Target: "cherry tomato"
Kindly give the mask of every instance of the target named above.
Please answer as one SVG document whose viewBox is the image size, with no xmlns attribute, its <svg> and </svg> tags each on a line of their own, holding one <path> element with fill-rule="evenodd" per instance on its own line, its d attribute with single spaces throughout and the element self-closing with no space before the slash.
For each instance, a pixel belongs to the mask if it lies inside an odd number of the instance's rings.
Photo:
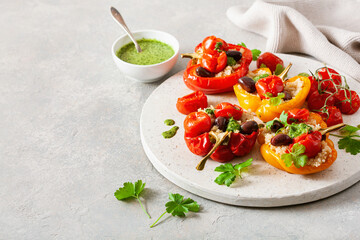
<svg viewBox="0 0 360 240">
<path fill-rule="evenodd" d="M 360 107 L 360 100 L 359 96 L 355 91 L 342 89 L 335 95 L 336 100 L 335 102 L 335 106 L 339 108 L 342 113 L 347 114 L 352 114 L 356 112 L 357 112 Z"/>
<path fill-rule="evenodd" d="M 202 45 L 203 52 L 206 53 L 214 55 L 214 54 L 218 53 L 218 49 L 217 51 L 216 46 L 217 43 L 222 43 L 217 45 L 221 45 L 217 48 L 222 51 L 227 51 L 228 49 L 228 44 L 223 40 L 214 36 L 210 36 L 208 37 L 207 37 L 203 40 Z"/>
<path fill-rule="evenodd" d="M 274 75 L 263 78 L 257 81 L 255 85 L 257 92 L 262 99 L 267 98 L 266 93 L 268 93 L 272 94 L 273 97 L 276 97 L 278 93 L 283 92 L 284 88 L 284 85 L 282 79 L 277 76 Z"/>
<path fill-rule="evenodd" d="M 215 73 L 217 73 L 221 71 L 226 67 L 227 63 L 227 57 L 226 52 L 221 52 L 218 58 L 217 59 L 217 64 L 216 68 Z"/>
<path fill-rule="evenodd" d="M 202 133 L 209 132 L 211 128 L 211 119 L 207 113 L 203 112 L 193 112 L 186 116 L 186 117 L 184 121 L 184 125 L 185 133 L 187 137 L 195 137 L 201 135 Z"/>
<path fill-rule="evenodd" d="M 264 52 L 266 53 L 261 54 L 257 60 L 257 68 L 261 68 L 259 67 L 263 64 L 267 66 L 272 72 L 275 72 L 277 64 L 282 64 L 280 65 L 284 66 L 283 60 L 272 53 L 268 52 Z"/>
<path fill-rule="evenodd" d="M 293 122 L 303 122 L 308 120 L 309 116 L 309 110 L 305 109 L 306 108 L 300 109 L 294 108 L 296 109 L 294 109 L 287 111 L 288 117 L 288 123 L 291 124 Z"/>
<path fill-rule="evenodd" d="M 320 132 L 316 131 L 313 132 L 309 134 L 304 134 L 298 137 L 294 138 L 294 143 L 290 145 L 290 150 L 292 150 L 293 145 L 296 143 L 300 144 L 305 146 L 306 149 L 304 154 L 308 156 L 310 158 L 315 157 L 321 150 L 322 146 L 321 142 L 322 136 Z"/>
<path fill-rule="evenodd" d="M 213 146 L 213 145 L 210 140 L 208 132 L 207 132 L 195 137 L 188 137 L 186 133 L 184 138 L 187 146 L 191 152 L 195 154 L 195 155 L 204 156 L 210 151 Z"/>
<path fill-rule="evenodd" d="M 321 94 L 317 91 L 315 91 L 309 96 L 308 101 L 308 107 L 310 111 L 319 110 L 326 104 L 328 106 L 333 106 L 335 103 L 335 98 L 334 96 L 327 93 L 323 93 Z"/>
<path fill-rule="evenodd" d="M 254 132 L 253 132 L 249 135 L 245 135 L 241 133 L 232 133 L 231 136 L 229 144 L 232 152 L 235 156 L 243 156 L 249 153 L 252 149 L 255 144 L 258 135 L 258 131 Z"/>
<path fill-rule="evenodd" d="M 332 79 L 336 85 L 341 85 L 342 81 L 342 79 L 339 73 L 333 69 L 325 67 L 317 71 L 317 75 L 318 74 L 320 80 Z"/>
<path fill-rule="evenodd" d="M 213 55 L 205 53 L 203 55 L 202 53 L 201 63 L 200 61 L 200 66 L 204 68 L 212 73 L 216 72 L 216 70 L 218 63 L 217 57 L 219 54 L 218 52 L 217 55 Z"/>
<path fill-rule="evenodd" d="M 329 106 L 325 108 L 325 112 L 321 112 L 319 113 L 323 119 L 326 123 L 328 127 L 331 126 L 344 122 L 343 121 L 342 115 L 340 111 L 337 107 L 333 106 Z"/>
<path fill-rule="evenodd" d="M 232 117 L 236 120 L 240 120 L 241 117 L 243 113 L 243 109 L 237 105 L 226 102 L 225 102 L 218 104 L 215 108 L 215 116 L 218 117 L 222 116 L 228 119 L 231 117 Z"/>
<path fill-rule="evenodd" d="M 308 77 L 311 83 L 311 85 L 307 98 L 309 98 L 309 97 L 313 92 L 318 91 L 318 81 L 312 76 L 310 76 Z"/>
<path fill-rule="evenodd" d="M 206 108 L 208 105 L 207 98 L 205 94 L 200 91 L 196 91 L 192 93 L 180 98 L 178 98 L 176 106 L 177 110 L 181 113 L 186 115 L 192 112 L 196 111 L 200 108 Z"/>
</svg>

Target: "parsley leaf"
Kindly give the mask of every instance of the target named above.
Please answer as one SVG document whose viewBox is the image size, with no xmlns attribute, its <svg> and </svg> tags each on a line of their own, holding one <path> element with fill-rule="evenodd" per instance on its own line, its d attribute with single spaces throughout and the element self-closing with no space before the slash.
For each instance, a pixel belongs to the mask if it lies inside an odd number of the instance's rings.
<svg viewBox="0 0 360 240">
<path fill-rule="evenodd" d="M 240 43 L 242 44 L 238 44 L 236 45 L 242 46 L 246 48 L 247 47 L 245 43 L 243 42 Z"/>
<path fill-rule="evenodd" d="M 224 44 L 221 42 L 217 42 L 215 45 L 215 50 L 219 51 L 220 52 L 221 51 L 220 47 Z"/>
<path fill-rule="evenodd" d="M 342 138 L 338 141 L 339 150 L 340 149 L 345 149 L 345 151 L 353 155 L 357 155 L 360 151 L 360 135 L 356 134 L 356 132 L 360 130 L 360 126 L 356 127 L 349 125 L 347 125 L 339 131 L 343 135 L 337 135 L 331 134 L 331 135 Z"/>
<path fill-rule="evenodd" d="M 150 228 L 154 227 L 157 222 L 167 213 L 171 214 L 173 216 L 185 217 L 185 213 L 192 212 L 198 212 L 200 208 L 199 204 L 195 201 L 189 198 L 188 198 L 184 200 L 184 196 L 181 195 L 177 193 L 175 194 L 169 193 L 169 197 L 170 201 L 165 204 L 166 210 L 150 227 Z"/>
<path fill-rule="evenodd" d="M 285 96 L 285 94 L 284 93 L 280 93 L 275 97 L 270 97 L 270 102 L 269 100 L 270 105 L 275 106 L 277 106 L 281 104 L 282 100 Z"/>
<path fill-rule="evenodd" d="M 151 218 L 143 206 L 139 197 L 140 193 L 144 190 L 145 186 L 145 183 L 142 182 L 142 180 L 138 180 L 137 182 L 133 183 L 129 182 L 125 182 L 123 185 L 123 187 L 118 189 L 114 194 L 114 195 L 118 200 L 122 200 L 130 198 L 136 198 L 138 201 L 143 210 L 149 218 Z"/>
<path fill-rule="evenodd" d="M 280 75 L 284 70 L 285 69 L 283 65 L 279 64 L 278 65 L 277 63 L 276 68 L 274 72 L 275 75 Z"/>
<path fill-rule="evenodd" d="M 267 68 L 267 67 L 263 62 L 260 66 L 260 68 Z"/>
<path fill-rule="evenodd" d="M 242 163 L 237 164 L 233 166 L 233 165 L 229 163 L 223 164 L 217 167 L 216 167 L 214 171 L 221 172 L 223 172 L 214 180 L 217 184 L 221 185 L 225 185 L 224 184 L 229 187 L 235 180 L 238 175 L 241 178 L 241 170 L 251 165 L 253 159 L 251 158 L 246 161 Z"/>
<path fill-rule="evenodd" d="M 251 50 L 253 57 L 253 61 L 256 61 L 260 55 L 261 53 L 261 51 L 257 49 L 253 49 Z"/>
<path fill-rule="evenodd" d="M 227 57 L 227 65 L 229 66 L 233 66 L 237 64 L 236 60 L 232 57 Z"/>
<path fill-rule="evenodd" d="M 265 78 L 269 76 L 269 74 L 262 74 L 260 75 L 259 75 L 253 78 L 253 79 L 256 83 L 259 79 Z"/>
<path fill-rule="evenodd" d="M 240 130 L 241 128 L 241 126 L 232 116 L 229 120 L 228 125 L 226 131 L 231 132 L 229 131 L 234 132 L 237 130 Z"/>
<path fill-rule="evenodd" d="M 299 73 L 298 76 L 309 77 L 309 74 L 308 74 L 304 72 L 305 73 Z"/>
<path fill-rule="evenodd" d="M 210 108 L 206 108 L 205 111 L 208 115 L 214 115 L 215 110 Z"/>
<path fill-rule="evenodd" d="M 312 127 L 309 126 L 304 123 L 297 124 L 295 123 L 291 123 L 293 124 L 289 125 L 289 137 L 294 138 L 306 133 L 307 133 L 312 130 Z"/>
<path fill-rule="evenodd" d="M 304 145 L 297 143 L 295 143 L 292 148 L 292 152 L 284 154 L 281 155 L 281 158 L 284 162 L 287 167 L 290 167 L 293 163 L 296 168 L 304 167 L 307 162 L 308 158 L 307 155 L 303 154 L 304 152 L 305 154 L 306 149 Z"/>
</svg>

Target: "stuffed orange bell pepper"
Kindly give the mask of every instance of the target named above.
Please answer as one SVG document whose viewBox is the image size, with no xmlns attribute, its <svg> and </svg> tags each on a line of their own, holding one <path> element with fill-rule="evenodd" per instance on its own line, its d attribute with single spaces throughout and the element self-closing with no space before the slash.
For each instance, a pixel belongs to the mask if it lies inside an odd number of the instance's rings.
<svg viewBox="0 0 360 240">
<path fill-rule="evenodd" d="M 326 129 L 327 125 L 318 114 L 310 112 L 305 109 L 293 109 L 287 113 L 283 112 L 279 119 L 275 119 L 267 123 L 258 139 L 259 143 L 261 144 L 260 151 L 265 161 L 277 168 L 284 171 L 295 174 L 310 174 L 322 171 L 328 168 L 333 164 L 337 157 L 337 153 L 331 140 L 323 129 Z"/>
<path fill-rule="evenodd" d="M 307 77 L 301 76 L 296 76 L 285 81 L 282 81 L 291 65 L 282 73 L 278 76 L 271 75 L 258 79 L 262 75 L 252 78 L 248 76 L 239 79 L 238 84 L 234 85 L 234 90 L 239 102 L 239 105 L 243 108 L 247 110 L 249 109 L 257 114 L 257 115 L 262 121 L 266 122 L 280 116 L 283 111 L 301 107 L 304 103 L 311 87 L 311 82 Z"/>
</svg>

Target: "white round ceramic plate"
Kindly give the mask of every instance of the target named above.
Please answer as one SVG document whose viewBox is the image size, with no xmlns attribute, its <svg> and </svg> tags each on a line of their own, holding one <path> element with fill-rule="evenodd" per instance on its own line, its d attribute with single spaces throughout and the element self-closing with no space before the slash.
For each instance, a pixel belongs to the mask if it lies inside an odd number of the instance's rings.
<svg viewBox="0 0 360 240">
<path fill-rule="evenodd" d="M 195 168 L 201 157 L 192 154 L 187 148 L 183 138 L 184 134 L 183 123 L 185 116 L 179 113 L 176 108 L 176 99 L 192 92 L 185 86 L 182 76 L 183 72 L 179 72 L 162 83 L 149 97 L 143 107 L 140 122 L 140 130 L 143 147 L 149 159 L 157 170 L 166 178 L 180 187 L 194 194 L 222 203 L 245 206 L 268 207 L 290 205 L 304 203 L 322 199 L 342 191 L 360 180 L 360 157 L 351 155 L 337 148 L 338 158 L 330 168 L 319 173 L 305 176 L 286 173 L 271 166 L 264 161 L 259 151 L 259 144 L 255 145 L 253 149 L 247 156 L 232 160 L 232 164 L 253 158 L 253 163 L 244 175 L 243 179 L 238 179 L 230 187 L 216 184 L 213 180 L 220 174 L 213 170 L 221 164 L 209 159 L 203 171 L 197 171 Z M 284 60 L 286 66 L 290 61 L 294 65 L 287 76 L 294 76 L 302 72 L 314 71 L 325 64 L 306 58 L 290 55 L 278 54 Z M 234 93 L 216 95 L 208 95 L 208 104 L 214 106 L 219 103 L 225 101 L 238 104 Z M 164 124 L 164 119 L 173 119 L 180 128 L 175 136 L 170 139 L 164 139 L 161 133 L 172 128 Z M 343 117 L 345 123 L 359 124 L 360 111 L 353 115 Z M 360 83 L 350 78 L 346 77 L 350 88 L 360 93 Z M 332 138 L 336 146 L 338 139 Z"/>
</svg>

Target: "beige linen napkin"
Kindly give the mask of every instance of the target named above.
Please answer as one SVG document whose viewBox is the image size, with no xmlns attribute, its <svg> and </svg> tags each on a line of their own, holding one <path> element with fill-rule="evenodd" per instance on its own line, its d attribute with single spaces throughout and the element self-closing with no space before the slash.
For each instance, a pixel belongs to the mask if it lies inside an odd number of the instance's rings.
<svg viewBox="0 0 360 240">
<path fill-rule="evenodd" d="M 360 82 L 360 32 L 353 32 L 336 27 L 326 25 L 316 26 L 307 18 L 294 8 L 298 7 L 300 11 L 304 11 L 307 7 L 312 12 L 317 13 L 316 18 L 322 13 L 322 9 L 325 5 L 327 1 L 302 1 L 303 4 L 297 1 L 291 2 L 284 2 L 268 3 L 261 1 L 256 1 L 250 8 L 242 6 L 235 6 L 228 9 L 227 14 L 228 18 L 235 24 L 241 28 L 261 35 L 267 38 L 266 50 L 273 52 L 282 52 L 286 53 L 293 52 L 303 53 L 314 57 L 323 62 L 332 66 L 337 70 L 347 74 Z M 338 7 L 335 1 L 331 1 L 331 8 L 341 8 L 342 1 L 338 1 Z M 355 20 L 349 16 L 347 10 L 342 13 L 344 18 L 348 18 L 348 22 Z M 322 16 L 331 22 L 331 16 Z M 360 1 L 357 5 L 360 7 Z M 306 8 L 303 7 L 306 3 Z"/>
</svg>

